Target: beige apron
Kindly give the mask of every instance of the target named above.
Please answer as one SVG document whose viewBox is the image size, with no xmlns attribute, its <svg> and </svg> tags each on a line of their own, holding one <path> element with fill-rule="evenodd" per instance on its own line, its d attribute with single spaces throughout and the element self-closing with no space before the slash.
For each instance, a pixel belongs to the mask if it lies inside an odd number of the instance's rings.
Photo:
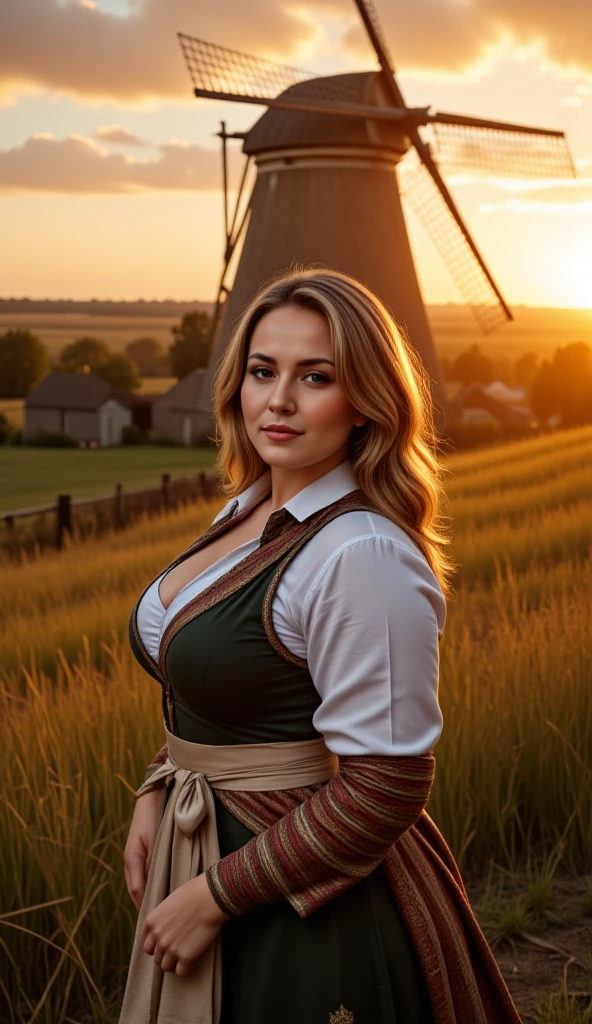
<svg viewBox="0 0 592 1024">
<path fill-rule="evenodd" d="M 190 742 L 173 735 L 165 728 L 169 757 L 136 792 L 136 798 L 153 787 L 155 781 L 162 779 L 167 783 L 174 780 L 157 833 L 145 893 L 139 914 L 119 1024 L 218 1024 L 221 1010 L 221 940 L 220 935 L 195 963 L 191 972 L 183 977 L 161 969 L 143 949 L 142 931 L 145 919 L 169 894 L 220 859 L 213 793 L 214 789 L 255 792 L 290 789 L 326 781 L 337 772 L 338 760 L 326 747 L 322 739 L 300 741 L 214 746 Z"/>
</svg>

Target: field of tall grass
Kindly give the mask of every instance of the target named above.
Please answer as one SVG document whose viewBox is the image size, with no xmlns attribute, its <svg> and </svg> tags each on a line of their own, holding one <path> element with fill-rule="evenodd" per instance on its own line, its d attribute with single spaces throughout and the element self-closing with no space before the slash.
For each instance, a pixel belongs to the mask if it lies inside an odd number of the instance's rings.
<svg viewBox="0 0 592 1024">
<path fill-rule="evenodd" d="M 52 1024 L 116 1021 L 137 916 L 124 885 L 122 854 L 133 809 L 133 793 L 162 738 L 159 687 L 134 663 L 125 637 L 129 612 L 143 585 L 210 523 L 221 502 L 206 502 L 163 517 L 139 522 L 131 530 L 3 568 L 0 595 L 0 752 L 3 796 L 0 813 L 0 1021 Z M 445 458 L 458 575 L 441 646 L 441 701 L 446 725 L 437 749 L 437 777 L 429 808 L 468 877 L 483 874 L 491 863 L 513 871 L 540 858 L 556 858 L 568 870 L 585 873 L 592 863 L 592 627 L 592 427 Z"/>
</svg>

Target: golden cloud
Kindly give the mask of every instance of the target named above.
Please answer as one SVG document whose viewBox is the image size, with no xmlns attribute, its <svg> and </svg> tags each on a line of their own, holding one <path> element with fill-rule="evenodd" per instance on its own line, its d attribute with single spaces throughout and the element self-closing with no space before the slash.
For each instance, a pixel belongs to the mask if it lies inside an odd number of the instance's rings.
<svg viewBox="0 0 592 1024">
<path fill-rule="evenodd" d="M 109 153 L 91 139 L 75 134 L 63 139 L 56 139 L 45 133 L 28 138 L 22 145 L 0 153 L 0 191 L 9 192 L 24 191 L 82 193 L 126 193 L 169 190 L 216 191 L 221 188 L 219 151 L 192 144 L 175 141 L 161 146 L 155 159 L 137 160 L 120 153 Z M 229 155 L 232 171 L 239 154 L 231 151 Z"/>
<path fill-rule="evenodd" d="M 374 58 L 351 0 L 230 0 L 133 0 L 128 17 L 118 17 L 89 0 L 76 3 L 57 0 L 2 0 L 0 7 L 0 94 L 11 87 L 16 91 L 48 90 L 75 95 L 93 103 L 108 99 L 130 104 L 191 99 L 191 86 L 174 34 L 180 30 L 234 48 L 273 58 L 296 60 L 305 52 L 307 64 L 320 44 L 326 55 L 329 40 L 337 34 L 345 65 L 373 66 Z M 553 62 L 567 74 L 592 74 L 592 3 L 588 0 L 445 0 L 424 0 L 395 4 L 378 0 L 377 9 L 399 66 L 408 71 L 458 73 L 488 65 L 502 44 L 518 50 L 536 45 L 542 59 Z"/>
</svg>

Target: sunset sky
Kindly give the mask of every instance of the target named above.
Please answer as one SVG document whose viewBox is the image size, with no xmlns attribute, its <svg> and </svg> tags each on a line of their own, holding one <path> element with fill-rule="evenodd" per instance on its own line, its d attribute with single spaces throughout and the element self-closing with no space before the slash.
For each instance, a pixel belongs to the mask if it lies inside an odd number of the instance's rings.
<svg viewBox="0 0 592 1024">
<path fill-rule="evenodd" d="M 57 0 L 1 0 L 0 15 L 0 296 L 137 299 L 141 298 L 212 299 L 219 273 L 223 236 L 218 140 L 212 136 L 223 117 L 229 130 L 245 130 L 257 119 L 263 108 L 193 99 L 191 84 L 175 34 L 179 30 L 233 48 L 327 73 L 375 67 L 352 0 Z M 577 181 L 492 180 L 456 173 L 448 177 L 450 187 L 507 300 L 514 304 L 592 307 L 592 2 L 581 0 L 376 0 L 408 104 L 566 130 L 578 171 Z M 408 214 L 424 294 L 430 302 L 460 301 L 460 297 L 429 241 Z"/>
</svg>

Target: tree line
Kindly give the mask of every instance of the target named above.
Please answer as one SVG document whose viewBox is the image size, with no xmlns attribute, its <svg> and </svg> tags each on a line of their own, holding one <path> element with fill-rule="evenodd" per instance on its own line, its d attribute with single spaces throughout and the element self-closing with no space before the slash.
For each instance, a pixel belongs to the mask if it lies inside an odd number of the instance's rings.
<svg viewBox="0 0 592 1024">
<path fill-rule="evenodd" d="M 172 376 L 180 379 L 199 367 L 206 367 L 209 361 L 211 341 L 211 317 L 204 311 L 194 311 L 184 315 L 180 323 L 171 329 L 172 341 L 167 349 L 157 340 L 150 337 L 140 337 L 129 343 L 123 353 L 115 353 L 99 338 L 85 336 L 65 345 L 54 362 L 46 346 L 33 332 L 26 330 L 10 330 L 0 337 L 0 398 L 24 398 L 50 370 L 65 372 L 93 372 L 114 386 L 129 391 L 139 390 L 142 377 Z"/>
<path fill-rule="evenodd" d="M 83 337 L 64 346 L 53 366 L 46 346 L 31 331 L 11 330 L 0 337 L 0 398 L 24 398 L 49 370 L 76 372 L 92 371 L 115 386 L 134 392 L 140 387 L 140 377 L 172 376 L 180 379 L 197 368 L 208 366 L 211 347 L 211 317 L 204 311 L 194 311 L 184 315 L 180 323 L 172 328 L 172 341 L 167 349 L 155 338 L 141 337 L 129 343 L 123 353 L 113 353 L 102 339 Z M 476 344 L 459 353 L 455 358 L 443 357 L 441 363 L 444 379 L 466 385 L 473 383 L 488 384 L 496 380 L 526 390 L 526 403 L 538 419 L 544 422 L 555 415 L 563 426 L 574 426 L 592 422 L 592 347 L 582 340 L 557 348 L 550 359 L 542 359 L 534 352 L 523 353 L 515 360 L 492 360 Z"/>
</svg>

